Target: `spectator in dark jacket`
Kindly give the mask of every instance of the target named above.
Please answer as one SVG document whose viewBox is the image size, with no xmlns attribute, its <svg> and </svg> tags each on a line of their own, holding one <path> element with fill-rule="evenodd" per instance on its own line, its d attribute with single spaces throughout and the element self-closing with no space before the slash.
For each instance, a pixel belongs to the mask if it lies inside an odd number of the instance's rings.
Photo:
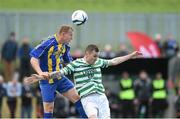
<svg viewBox="0 0 180 119">
<path fill-rule="evenodd" d="M 21 110 L 22 108 L 21 114 L 21 118 L 31 118 L 32 114 L 32 103 L 33 91 L 31 87 L 29 86 L 31 85 L 26 85 L 23 81 L 22 92 L 21 99 L 22 101 L 21 106 L 22 106 Z M 25 117 L 26 116 L 28 117 Z"/>
<path fill-rule="evenodd" d="M 18 51 L 18 45 L 15 39 L 16 37 L 15 33 L 13 32 L 11 33 L 10 34 L 10 35 L 7 41 L 3 44 L 2 49 L 2 53 L 1 51 L 2 56 L 2 60 L 5 68 L 4 70 L 5 82 L 7 82 L 11 80 L 14 73 L 14 66 L 13 64 L 16 59 L 17 49 Z"/>
<path fill-rule="evenodd" d="M 99 56 L 102 58 L 108 59 L 113 58 L 117 55 L 112 51 L 112 46 L 110 44 L 106 44 L 103 51 L 101 52 L 100 52 Z"/>
<path fill-rule="evenodd" d="M 164 50 L 165 54 L 165 55 L 167 58 L 171 58 L 176 55 L 177 49 L 178 49 L 178 45 L 177 41 L 173 38 L 172 34 L 168 34 L 167 38 L 163 45 Z"/>
<path fill-rule="evenodd" d="M 150 78 L 149 78 L 147 73 L 145 71 L 141 71 L 139 75 L 139 80 L 138 78 L 135 82 L 135 90 L 136 96 L 137 100 L 136 98 L 136 102 L 138 105 L 138 117 L 145 118 L 145 117 L 149 117 L 149 106 L 151 94 L 152 93 L 151 90 L 151 82 Z"/>
<path fill-rule="evenodd" d="M 3 98 L 5 94 L 6 91 L 5 90 L 3 83 L 3 78 L 0 74 L 0 118 L 2 118 L 2 112 L 1 114 L 2 110 L 2 104 Z"/>
<path fill-rule="evenodd" d="M 23 81 L 23 77 L 28 76 L 30 76 L 31 72 L 30 58 L 29 54 L 32 49 L 32 47 L 30 46 L 28 37 L 24 37 L 22 40 L 22 44 L 19 49 L 18 54 L 18 55 L 20 59 L 20 80 L 18 81 L 23 82 L 22 79 Z"/>
<path fill-rule="evenodd" d="M 179 82 L 179 87 L 177 89 L 177 98 L 175 102 L 175 108 L 176 114 L 176 118 L 180 118 L 180 84 Z"/>
<path fill-rule="evenodd" d="M 122 43 L 121 45 L 120 43 L 119 50 L 116 54 L 116 56 L 124 56 L 128 54 L 129 54 L 129 52 L 125 44 Z"/>
</svg>

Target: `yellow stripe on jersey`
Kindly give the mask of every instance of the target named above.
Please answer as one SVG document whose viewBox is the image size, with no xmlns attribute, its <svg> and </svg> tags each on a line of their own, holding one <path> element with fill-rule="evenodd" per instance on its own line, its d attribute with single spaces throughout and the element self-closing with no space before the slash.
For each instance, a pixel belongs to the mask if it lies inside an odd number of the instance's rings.
<svg viewBox="0 0 180 119">
<path fill-rule="evenodd" d="M 51 72 L 53 71 L 52 66 L 52 60 L 51 56 L 54 50 L 54 46 L 53 46 L 49 49 L 48 54 L 48 71 Z M 53 79 L 49 79 L 49 83 L 53 83 L 54 82 Z"/>
<path fill-rule="evenodd" d="M 54 34 L 54 36 L 58 44 L 60 44 L 57 37 L 57 34 Z"/>
<path fill-rule="evenodd" d="M 64 46 L 62 49 L 62 50 L 63 55 L 66 51 L 66 48 Z"/>
<path fill-rule="evenodd" d="M 60 71 L 60 66 L 61 60 L 60 62 L 60 57 L 58 57 L 60 56 L 56 57 L 56 71 Z M 62 44 L 58 45 L 58 51 L 60 51 L 62 47 Z M 60 77 L 57 79 L 61 79 L 61 77 Z"/>
</svg>

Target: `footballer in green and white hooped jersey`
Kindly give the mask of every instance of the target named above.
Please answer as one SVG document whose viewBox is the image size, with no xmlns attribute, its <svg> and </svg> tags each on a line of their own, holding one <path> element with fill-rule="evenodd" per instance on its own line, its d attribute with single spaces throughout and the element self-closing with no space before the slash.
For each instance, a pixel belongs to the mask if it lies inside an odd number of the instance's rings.
<svg viewBox="0 0 180 119">
<path fill-rule="evenodd" d="M 95 64 L 91 65 L 86 62 L 84 58 L 80 58 L 82 59 L 78 59 L 67 65 L 63 70 L 63 71 L 65 75 L 70 73 L 73 72 L 74 79 L 76 86 L 76 88 L 81 97 L 84 97 L 92 93 L 104 94 L 105 89 L 104 88 L 102 83 L 102 79 L 101 68 L 109 67 L 108 66 L 108 62 L 109 61 L 98 58 Z"/>
<path fill-rule="evenodd" d="M 78 59 L 69 64 L 62 70 L 63 74 L 69 74 L 73 72 L 74 80 L 76 87 L 76 89 L 81 97 L 81 101 L 84 109 L 87 115 L 94 115 L 94 112 L 96 115 L 99 114 L 98 118 L 110 118 L 110 113 L 109 104 L 107 99 L 104 93 L 105 91 L 104 87 L 102 83 L 102 79 L 101 68 L 105 68 L 108 67 L 109 62 L 106 60 L 98 58 L 94 64 L 91 64 L 93 65 L 87 63 L 84 58 L 79 58 L 81 59 Z M 99 110 L 93 110 L 97 108 Z M 101 109 L 100 107 L 101 105 Z"/>
<path fill-rule="evenodd" d="M 142 55 L 142 53 L 135 51 L 132 53 L 128 55 L 120 57 L 118 57 L 108 60 L 98 58 L 98 54 L 99 50 L 97 46 L 92 44 L 88 45 L 85 51 L 85 54 L 83 58 L 77 59 L 69 64 L 61 70 L 61 75 L 65 75 L 73 73 L 74 79 L 75 85 L 76 83 L 76 88 L 78 92 L 81 97 L 81 101 L 84 109 L 89 119 L 90 118 L 110 118 L 110 114 L 109 103 L 105 94 L 104 95 L 105 90 L 103 85 L 102 83 L 102 79 L 101 68 L 107 68 L 108 66 L 115 65 L 119 64 L 129 59 L 138 57 Z"/>
</svg>

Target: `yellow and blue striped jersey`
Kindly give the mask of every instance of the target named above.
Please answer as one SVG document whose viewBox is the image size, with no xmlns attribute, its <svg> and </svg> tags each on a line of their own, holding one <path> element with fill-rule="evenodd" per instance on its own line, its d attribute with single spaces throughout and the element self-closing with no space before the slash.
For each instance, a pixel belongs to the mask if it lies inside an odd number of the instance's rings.
<svg viewBox="0 0 180 119">
<path fill-rule="evenodd" d="M 45 71 L 49 72 L 58 71 L 63 67 L 63 63 L 68 63 L 72 61 L 73 60 L 70 54 L 70 49 L 69 45 L 65 44 L 60 44 L 57 42 L 57 38 L 56 35 L 55 35 L 48 38 L 40 44 L 33 49 L 30 53 L 30 56 L 39 59 L 40 66 L 41 70 L 45 72 Z M 53 83 L 53 80 L 49 80 L 49 83 Z"/>
</svg>

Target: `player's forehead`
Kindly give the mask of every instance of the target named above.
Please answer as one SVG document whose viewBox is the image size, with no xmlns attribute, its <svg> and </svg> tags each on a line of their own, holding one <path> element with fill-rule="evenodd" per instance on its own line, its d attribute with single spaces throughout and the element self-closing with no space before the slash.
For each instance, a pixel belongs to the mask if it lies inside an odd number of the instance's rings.
<svg viewBox="0 0 180 119">
<path fill-rule="evenodd" d="M 73 30 L 71 29 L 70 29 L 65 33 L 69 34 L 73 34 Z"/>
<path fill-rule="evenodd" d="M 59 34 L 65 34 L 69 35 L 73 33 L 73 29 L 71 28 L 65 27 L 64 29 L 62 28 L 59 32 Z"/>
</svg>

